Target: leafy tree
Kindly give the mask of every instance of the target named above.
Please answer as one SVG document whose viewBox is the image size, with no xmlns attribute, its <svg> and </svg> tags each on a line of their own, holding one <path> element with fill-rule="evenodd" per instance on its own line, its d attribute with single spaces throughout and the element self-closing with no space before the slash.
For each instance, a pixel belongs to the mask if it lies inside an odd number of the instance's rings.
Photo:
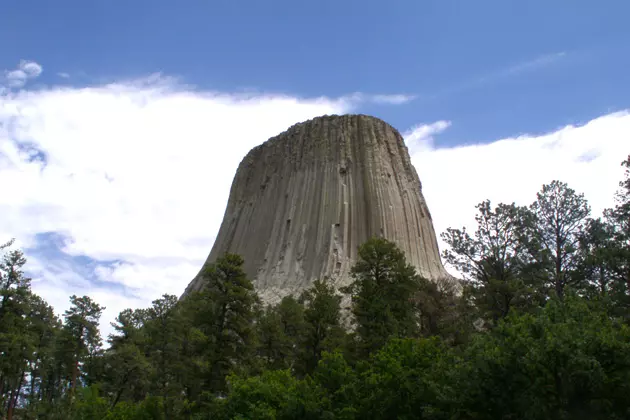
<svg viewBox="0 0 630 420">
<path fill-rule="evenodd" d="M 619 325 L 605 312 L 593 311 L 583 299 L 567 294 L 564 304 L 558 300 L 551 300 L 540 314 L 512 314 L 489 334 L 480 334 L 466 352 L 467 365 L 458 372 L 459 379 L 453 381 L 464 386 L 456 393 L 461 397 L 456 404 L 463 418 L 560 419 L 619 419 L 628 418 L 630 407 L 627 396 L 630 391 L 630 330 L 624 325 Z"/>
<path fill-rule="evenodd" d="M 272 420 L 279 419 L 330 419 L 334 418 L 328 409 L 322 390 L 309 378 L 301 380 L 296 378 L 287 370 L 279 371 L 266 371 L 262 375 L 250 378 L 234 376 L 230 377 L 230 393 L 220 410 L 220 416 L 213 416 L 208 418 L 243 419 L 260 420 L 267 419 Z"/>
<path fill-rule="evenodd" d="M 454 383 L 449 376 L 450 369 L 456 362 L 449 349 L 433 337 L 432 339 L 393 339 L 370 359 L 369 367 L 362 372 L 359 378 L 360 385 L 354 405 L 357 413 L 356 418 L 385 419 L 450 419 L 450 404 L 456 394 L 453 388 Z"/>
<path fill-rule="evenodd" d="M 358 260 L 351 270 L 353 282 L 342 291 L 350 294 L 352 299 L 352 313 L 355 319 L 359 350 L 363 355 L 367 355 L 383 346 L 391 337 L 412 337 L 418 335 L 418 325 L 413 297 L 418 290 L 419 282 L 414 267 L 407 263 L 405 256 L 394 243 L 382 238 L 372 238 L 360 246 L 358 252 Z"/>
<path fill-rule="evenodd" d="M 529 273 L 530 265 L 522 239 L 524 234 L 524 227 L 531 216 L 527 209 L 511 204 L 500 204 L 493 208 L 487 199 L 476 206 L 478 212 L 475 218 L 478 227 L 471 237 L 466 228 L 456 229 L 450 228 L 440 236 L 450 247 L 442 252 L 445 260 L 465 276 L 464 283 L 464 292 L 481 312 L 482 316 L 496 322 L 508 315 L 512 308 L 526 309 L 537 305 L 539 300 L 537 294 L 538 284 Z"/>
</svg>

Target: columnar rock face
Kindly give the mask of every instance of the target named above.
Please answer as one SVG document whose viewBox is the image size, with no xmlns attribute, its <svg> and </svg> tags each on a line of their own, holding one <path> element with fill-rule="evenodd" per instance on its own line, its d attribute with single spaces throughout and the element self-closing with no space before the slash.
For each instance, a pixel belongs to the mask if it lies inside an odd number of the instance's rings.
<svg viewBox="0 0 630 420">
<path fill-rule="evenodd" d="M 295 294 L 310 286 L 314 280 L 329 277 L 339 287 L 349 284 L 351 267 L 356 259 L 358 246 L 373 236 L 382 236 L 397 243 L 420 274 L 429 279 L 449 277 L 441 262 L 431 216 L 421 190 L 421 183 L 399 132 L 382 120 L 364 115 L 345 115 L 320 117 L 293 126 L 283 133 L 252 149 L 242 161 L 234 178 L 227 207 L 220 230 L 206 263 L 211 263 L 226 252 L 237 253 L 244 258 L 246 271 L 264 302 L 272 303 L 289 294 Z M 185 294 L 199 289 L 203 282 L 200 273 L 187 287 Z"/>
</svg>

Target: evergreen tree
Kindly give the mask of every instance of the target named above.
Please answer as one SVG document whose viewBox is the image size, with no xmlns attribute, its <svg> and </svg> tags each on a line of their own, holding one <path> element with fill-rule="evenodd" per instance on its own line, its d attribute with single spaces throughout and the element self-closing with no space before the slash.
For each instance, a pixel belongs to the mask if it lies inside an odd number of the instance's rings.
<svg viewBox="0 0 630 420">
<path fill-rule="evenodd" d="M 259 318 L 256 327 L 258 335 L 258 355 L 262 358 L 265 368 L 275 370 L 290 369 L 294 368 L 301 344 L 305 326 L 304 315 L 304 307 L 291 296 L 287 296 L 277 305 L 268 305 Z"/>
<path fill-rule="evenodd" d="M 102 312 L 105 308 L 100 306 L 88 296 L 79 297 L 73 294 L 70 298 L 71 306 L 64 314 L 65 320 L 62 335 L 62 347 L 66 357 L 66 365 L 69 369 L 69 379 L 70 395 L 73 396 L 76 389 L 82 379 L 88 379 L 89 369 L 91 360 L 98 355 L 101 350 L 102 342 L 99 329 L 99 322 Z"/>
<path fill-rule="evenodd" d="M 623 180 L 619 182 L 619 188 L 615 196 L 615 208 L 605 210 L 604 217 L 612 233 L 607 260 L 611 271 L 611 280 L 614 291 L 615 304 L 626 319 L 630 323 L 630 155 L 628 159 L 622 162 L 622 166 L 625 170 Z"/>
<path fill-rule="evenodd" d="M 336 293 L 335 287 L 326 279 L 315 281 L 312 286 L 301 294 L 299 301 L 304 304 L 304 314 L 305 326 L 302 339 L 300 343 L 300 365 L 298 371 L 302 374 L 309 374 L 314 371 L 324 351 L 332 351 L 342 345 L 345 337 L 345 332 L 340 323 L 341 316 L 340 309 L 342 296 Z"/>
<path fill-rule="evenodd" d="M 0 415 L 5 413 L 8 419 L 12 418 L 28 373 L 29 364 L 32 360 L 35 343 L 29 327 L 30 322 L 29 313 L 31 309 L 32 297 L 30 289 L 30 279 L 24 276 L 23 269 L 26 259 L 20 250 L 11 250 L 3 255 L 0 261 L 0 399 Z M 3 245 L 0 249 L 8 248 L 14 242 L 10 242 Z"/>
<path fill-rule="evenodd" d="M 180 400 L 183 388 L 179 379 L 181 372 L 181 355 L 183 327 L 181 317 L 177 307 L 178 300 L 176 296 L 164 294 L 161 298 L 154 300 L 151 307 L 147 310 L 142 333 L 146 335 L 145 353 L 151 364 L 153 373 L 149 387 L 151 395 L 160 397 L 164 416 L 168 418 L 173 416 L 175 410 L 174 405 Z M 125 358 L 129 358 L 135 363 L 141 362 L 132 349 L 127 348 Z"/>
<path fill-rule="evenodd" d="M 539 264 L 542 268 L 544 279 L 559 298 L 563 297 L 567 286 L 578 288 L 583 287 L 582 279 L 579 275 L 575 275 L 580 262 L 580 255 L 578 251 L 580 236 L 586 225 L 590 212 L 590 208 L 583 194 L 578 194 L 565 183 L 558 181 L 554 181 L 549 184 L 543 185 L 541 191 L 537 193 L 537 199 L 530 207 L 534 217 L 528 227 L 529 235 L 528 245 L 531 255 Z"/>
<path fill-rule="evenodd" d="M 204 345 L 204 357 L 206 364 L 203 369 L 204 389 L 217 393 L 225 391 L 226 387 L 225 377 L 235 368 L 241 368 L 250 362 L 255 350 L 255 335 L 253 324 L 258 298 L 251 283 L 247 278 L 242 268 L 244 261 L 239 255 L 227 254 L 204 269 L 203 276 L 206 280 L 202 291 L 186 299 L 197 309 L 192 323 L 206 338 Z"/>
<path fill-rule="evenodd" d="M 109 395 L 112 407 L 116 406 L 120 401 L 140 402 L 146 397 L 150 384 L 150 380 L 154 372 L 147 356 L 147 343 L 144 326 L 148 316 L 148 311 L 141 309 L 134 310 L 126 309 L 117 316 L 116 322 L 112 324 L 116 333 L 109 336 L 110 347 L 104 354 L 105 375 L 103 386 L 105 393 Z"/>
<path fill-rule="evenodd" d="M 382 347 L 391 337 L 413 337 L 418 335 L 418 323 L 414 300 L 414 295 L 418 292 L 419 282 L 414 267 L 407 263 L 405 256 L 394 243 L 382 238 L 372 238 L 360 246 L 358 252 L 358 260 L 351 270 L 353 282 L 343 291 L 351 295 L 352 308 L 358 341 L 359 353 L 365 356 Z"/>
<path fill-rule="evenodd" d="M 530 273 L 531 264 L 527 257 L 526 250 L 523 244 L 524 227 L 531 216 L 527 209 L 511 204 L 500 204 L 493 209 L 490 202 L 486 200 L 476 206 L 478 212 L 475 217 L 477 228 L 472 237 L 465 227 L 460 229 L 449 228 L 441 237 L 450 247 L 443 252 L 444 259 L 465 276 L 464 281 L 464 293 L 480 311 L 482 316 L 489 319 L 495 323 L 509 314 L 511 308 L 526 309 L 537 305 L 539 299 L 537 294 L 538 284 Z"/>
</svg>

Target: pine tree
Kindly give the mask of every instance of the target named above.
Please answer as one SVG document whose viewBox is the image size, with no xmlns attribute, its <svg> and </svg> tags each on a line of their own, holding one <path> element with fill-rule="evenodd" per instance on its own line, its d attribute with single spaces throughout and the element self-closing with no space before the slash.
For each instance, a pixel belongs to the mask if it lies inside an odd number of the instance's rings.
<svg viewBox="0 0 630 420">
<path fill-rule="evenodd" d="M 527 209 L 511 204 L 500 204 L 493 208 L 487 199 L 476 206 L 478 212 L 475 217 L 477 228 L 472 237 L 465 228 L 457 229 L 450 228 L 441 235 L 449 247 L 443 253 L 444 259 L 465 276 L 464 281 L 464 296 L 469 297 L 484 318 L 488 318 L 495 323 L 506 316 L 513 308 L 524 309 L 537 305 L 537 283 L 529 273 L 530 264 L 522 241 L 525 224 L 531 216 Z"/>
<path fill-rule="evenodd" d="M 85 367 L 86 363 L 100 351 L 102 342 L 99 329 L 99 322 L 102 312 L 105 308 L 100 306 L 88 296 L 79 297 L 75 295 L 70 296 L 71 306 L 64 314 L 65 321 L 63 328 L 63 346 L 70 371 L 70 396 L 74 396 L 76 388 L 81 380 L 87 375 L 88 371 Z"/>
<path fill-rule="evenodd" d="M 365 356 L 379 349 L 392 337 L 413 337 L 419 334 L 414 301 L 414 295 L 418 292 L 419 282 L 414 267 L 408 264 L 403 253 L 394 243 L 382 238 L 372 238 L 360 246 L 358 252 L 358 260 L 351 270 L 353 282 L 342 291 L 351 294 L 352 308 L 358 341 L 359 352 Z"/>
<path fill-rule="evenodd" d="M 342 296 L 337 293 L 335 288 L 328 279 L 315 281 L 311 287 L 302 293 L 299 300 L 305 306 L 304 315 L 305 327 L 299 344 L 301 357 L 298 370 L 300 374 L 312 374 L 325 351 L 331 352 L 342 345 L 346 333 L 341 325 L 341 304 Z"/>
<path fill-rule="evenodd" d="M 206 338 L 204 353 L 206 364 L 203 373 L 205 383 L 204 388 L 216 394 L 226 390 L 226 377 L 234 368 L 243 368 L 250 360 L 255 351 L 255 332 L 253 326 L 256 306 L 259 300 L 250 281 L 243 270 L 243 258 L 234 254 L 226 254 L 204 269 L 203 276 L 206 280 L 202 291 L 193 296 L 187 298 L 187 305 L 194 305 L 197 309 L 192 323 Z"/>
<path fill-rule="evenodd" d="M 530 206 L 533 216 L 532 223 L 528 226 L 529 234 L 528 244 L 531 255 L 539 264 L 543 270 L 544 279 L 559 298 L 563 298 L 566 286 L 582 287 L 581 278 L 574 275 L 580 263 L 580 255 L 578 251 L 580 236 L 586 225 L 590 212 L 590 208 L 583 194 L 578 194 L 565 183 L 558 181 L 554 181 L 549 184 L 543 185 L 541 191 L 537 193 L 537 200 Z"/>
</svg>

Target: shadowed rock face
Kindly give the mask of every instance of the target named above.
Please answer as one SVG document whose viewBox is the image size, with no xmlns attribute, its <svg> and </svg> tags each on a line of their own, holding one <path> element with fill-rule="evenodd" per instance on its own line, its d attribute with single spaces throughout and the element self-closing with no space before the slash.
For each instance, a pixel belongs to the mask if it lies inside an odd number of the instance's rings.
<svg viewBox="0 0 630 420">
<path fill-rule="evenodd" d="M 264 302 L 272 303 L 285 296 L 306 289 L 318 278 L 330 277 L 338 288 L 350 283 L 350 267 L 356 259 L 358 246 L 373 236 L 382 236 L 397 243 L 420 274 L 432 280 L 449 277 L 441 262 L 431 216 L 421 191 L 421 184 L 400 133 L 384 121 L 364 115 L 321 116 L 292 127 L 285 132 L 252 149 L 242 161 L 234 178 L 226 211 L 217 237 L 206 263 L 211 263 L 226 252 L 237 253 L 245 259 L 245 269 Z M 199 289 L 203 282 L 198 274 L 187 288 L 185 294 Z"/>
</svg>

